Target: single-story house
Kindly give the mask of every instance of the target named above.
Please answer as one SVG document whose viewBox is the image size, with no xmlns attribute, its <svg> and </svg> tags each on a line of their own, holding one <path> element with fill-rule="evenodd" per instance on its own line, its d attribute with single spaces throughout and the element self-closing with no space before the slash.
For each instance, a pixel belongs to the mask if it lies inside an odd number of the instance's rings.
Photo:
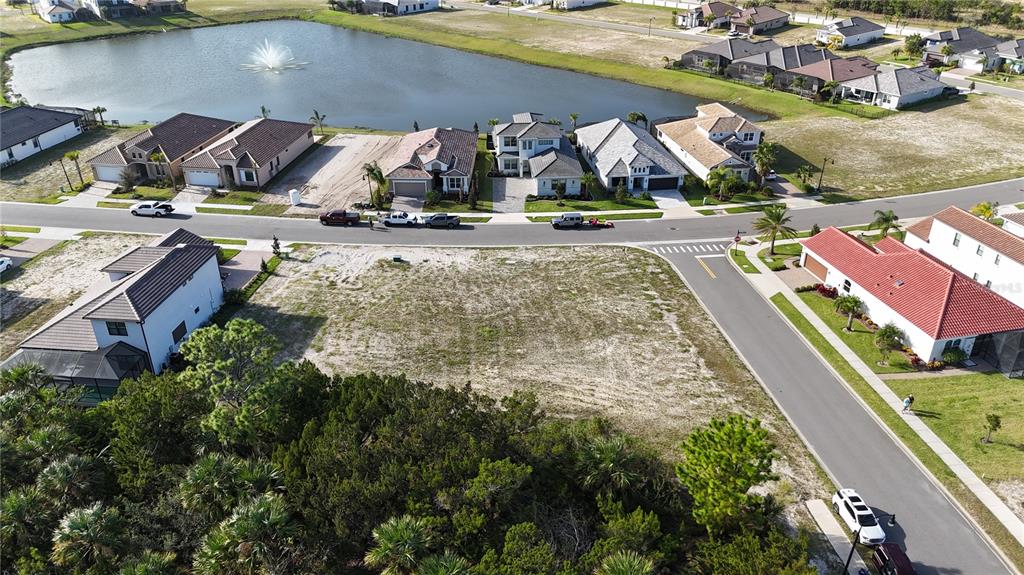
<svg viewBox="0 0 1024 575">
<path fill-rule="evenodd" d="M 558 126 L 545 122 L 542 114 L 530 112 L 513 114 L 512 122 L 496 124 L 492 129 L 492 139 L 497 169 L 502 175 L 523 177 L 531 175 L 530 158 L 551 149 L 560 149 L 561 145 L 562 130 Z"/>
<path fill-rule="evenodd" d="M 87 160 L 97 181 L 120 182 L 122 172 L 126 169 L 134 170 L 139 180 L 159 179 L 168 177 L 166 163 L 151 161 L 153 153 L 162 153 L 170 165 L 171 172 L 177 177 L 181 175 L 181 163 L 203 150 L 211 143 L 232 131 L 238 125 L 232 121 L 184 113 L 180 113 Z"/>
<path fill-rule="evenodd" d="M 878 74 L 878 64 L 863 57 L 827 59 L 787 71 L 795 77 L 802 77 L 804 81 L 803 87 L 799 89 L 793 87 L 793 91 L 815 94 L 821 92 L 827 83 L 834 81 L 840 83 Z"/>
<path fill-rule="evenodd" d="M 369 14 L 392 15 L 404 15 L 429 11 L 438 9 L 439 5 L 439 0 L 362 0 L 363 12 Z"/>
<path fill-rule="evenodd" d="M 788 74 L 788 71 L 825 60 L 837 58 L 834 54 L 827 49 L 817 47 L 811 44 L 803 44 L 793 46 L 779 47 L 769 51 L 733 60 L 725 69 L 725 76 L 759 85 L 763 84 L 767 74 L 772 74 L 772 85 L 778 89 L 787 89 L 795 76 Z"/>
<path fill-rule="evenodd" d="M 789 14 L 769 6 L 758 6 L 745 9 L 731 16 L 731 31 L 750 34 L 760 34 L 767 31 L 784 27 L 789 23 Z"/>
<path fill-rule="evenodd" d="M 720 103 L 713 103 L 696 107 L 696 117 L 655 125 L 655 131 L 658 141 L 696 177 L 706 180 L 709 173 L 720 166 L 730 169 L 745 181 L 749 181 L 753 167 L 751 161 L 753 152 L 763 139 L 763 129 L 743 118 Z"/>
<path fill-rule="evenodd" d="M 959 27 L 951 30 L 936 32 L 923 38 L 925 45 L 923 49 L 922 62 L 933 64 L 971 66 L 980 71 L 981 67 L 982 54 L 986 54 L 988 48 L 994 48 L 1001 42 L 971 27 Z M 969 62 L 961 62 L 961 57 L 976 52 L 968 58 Z M 986 65 L 986 70 L 991 67 Z"/>
<path fill-rule="evenodd" d="M 702 3 L 698 6 L 691 8 L 676 15 L 675 25 L 684 28 L 694 28 L 698 27 L 715 28 L 729 27 L 731 15 L 741 12 L 740 8 L 724 2 L 714 1 Z"/>
<path fill-rule="evenodd" d="M 6 166 L 31 156 L 43 150 L 57 145 L 82 133 L 84 128 L 83 116 L 79 114 L 30 106 L 20 106 L 13 108 L 3 109 L 0 114 L 0 166 Z"/>
<path fill-rule="evenodd" d="M 566 136 L 561 136 L 558 140 L 560 144 L 557 148 L 551 148 L 540 154 L 530 157 L 528 161 L 530 177 L 536 182 L 536 196 L 554 196 L 558 184 L 564 184 L 566 196 L 576 196 L 581 194 L 582 188 L 580 178 L 584 173 L 573 146 Z"/>
<path fill-rule="evenodd" d="M 936 74 L 925 66 L 914 68 L 902 68 L 888 69 L 877 74 L 842 82 L 841 98 L 895 110 L 920 102 L 932 99 L 942 95 L 947 85 L 939 81 Z"/>
<path fill-rule="evenodd" d="M 223 291 L 217 259 L 218 247 L 184 229 L 178 229 L 145 246 L 133 248 L 105 266 L 108 279 L 94 286 L 80 299 L 62 311 L 20 343 L 18 349 L 1 367 L 5 369 L 26 363 L 39 363 L 59 385 L 77 384 L 92 388 L 96 400 L 111 396 L 122 379 L 136 377 L 147 371 L 159 374 L 192 331 L 204 325 L 223 302 Z"/>
<path fill-rule="evenodd" d="M 478 134 L 475 132 L 452 128 L 433 128 L 405 135 L 392 155 L 382 167 L 389 184 L 389 191 L 396 195 L 424 198 L 429 190 L 435 190 L 452 194 L 469 193 L 476 157 Z"/>
<path fill-rule="evenodd" d="M 1000 295 L 937 260 L 890 237 L 884 238 L 873 247 L 833 226 L 804 241 L 800 264 L 824 284 L 837 288 L 839 293 L 857 296 L 863 303 L 863 310 L 878 326 L 892 322 L 904 333 L 903 343 L 925 361 L 941 359 L 944 352 L 958 347 L 969 356 L 982 358 L 1004 373 L 1018 375 L 1024 373 L 1024 310 Z"/>
<path fill-rule="evenodd" d="M 604 2 L 606 0 L 557 0 L 553 3 L 559 8 L 565 10 L 572 10 L 584 7 L 591 6 Z"/>
<path fill-rule="evenodd" d="M 75 7 L 71 4 L 62 0 L 37 0 L 33 6 L 33 10 L 45 21 L 49 23 L 61 23 L 73 21 L 75 18 Z"/>
<path fill-rule="evenodd" d="M 163 14 L 181 12 L 185 10 L 185 6 L 181 0 L 132 0 L 132 3 L 143 13 L 151 15 L 156 14 Z"/>
<path fill-rule="evenodd" d="M 186 185 L 219 188 L 234 186 L 262 187 L 284 168 L 315 143 L 312 124 L 263 118 L 245 122 L 217 140 L 206 145 L 204 150 L 186 159 L 181 165 Z"/>
<path fill-rule="evenodd" d="M 635 194 L 650 190 L 677 190 L 681 184 L 685 169 L 651 134 L 634 124 L 616 118 L 602 122 L 577 128 L 575 132 L 580 152 L 593 169 L 594 173 L 605 188 L 612 190 L 623 184 L 627 190 Z"/>
<path fill-rule="evenodd" d="M 833 39 L 837 39 L 839 46 L 843 48 L 862 45 L 881 39 L 884 35 L 886 27 L 857 16 L 833 22 L 824 26 L 816 31 L 815 42 L 827 45 L 832 43 Z"/>
<path fill-rule="evenodd" d="M 1024 240 L 1010 232 L 955 206 L 951 206 L 908 227 L 905 241 L 909 247 L 923 251 L 1001 295 L 1018 306 L 1024 308 Z"/>
<path fill-rule="evenodd" d="M 756 42 L 741 38 L 731 38 L 706 45 L 699 46 L 681 55 L 680 63 L 683 67 L 700 71 L 718 72 L 725 69 L 733 61 L 754 55 L 769 52 L 782 47 L 770 39 Z"/>
<path fill-rule="evenodd" d="M 104 20 L 135 16 L 138 15 L 139 10 L 131 0 L 81 0 L 82 6 L 90 11 L 98 18 Z"/>
<path fill-rule="evenodd" d="M 996 46 L 996 54 L 999 60 L 998 64 L 1000 68 L 1006 66 L 1009 72 L 1020 74 L 1024 73 L 1024 39 L 1017 39 L 1003 42 Z"/>
<path fill-rule="evenodd" d="M 1005 214 L 1001 216 L 1003 220 L 1002 228 L 1020 238 L 1024 238 L 1024 212 L 1015 212 L 1017 213 Z"/>
</svg>

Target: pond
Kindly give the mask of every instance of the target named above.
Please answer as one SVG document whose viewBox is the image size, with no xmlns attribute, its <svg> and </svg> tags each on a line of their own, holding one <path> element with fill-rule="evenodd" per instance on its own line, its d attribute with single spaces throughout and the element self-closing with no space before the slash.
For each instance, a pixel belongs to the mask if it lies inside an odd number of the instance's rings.
<svg viewBox="0 0 1024 575">
<path fill-rule="evenodd" d="M 580 123 L 625 116 L 630 111 L 643 111 L 649 119 L 690 114 L 699 100 L 680 94 L 582 74 L 521 63 L 316 23 L 296 21 L 269 21 L 52 45 L 21 51 L 12 56 L 12 90 L 34 104 L 108 108 L 105 117 L 125 123 L 156 122 L 183 111 L 235 120 L 253 119 L 264 105 L 274 118 L 307 121 L 315 109 L 326 116 L 325 124 L 409 131 L 415 120 L 421 128 L 433 126 L 471 127 L 474 121 L 485 129 L 489 118 L 509 119 L 513 112 L 534 111 L 569 123 L 569 113 L 580 113 Z M 296 61 L 308 63 L 302 68 L 271 72 L 255 72 L 245 69 L 253 51 L 265 41 L 290 48 Z"/>
</svg>

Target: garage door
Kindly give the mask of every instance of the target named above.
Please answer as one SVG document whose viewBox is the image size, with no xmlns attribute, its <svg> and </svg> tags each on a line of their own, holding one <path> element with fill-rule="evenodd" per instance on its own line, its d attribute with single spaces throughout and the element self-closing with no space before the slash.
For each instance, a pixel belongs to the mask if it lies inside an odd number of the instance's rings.
<svg viewBox="0 0 1024 575">
<path fill-rule="evenodd" d="M 190 171 L 185 171 L 185 179 L 186 183 L 194 186 L 215 187 L 219 186 L 218 172 L 206 171 Z"/>
<path fill-rule="evenodd" d="M 805 269 L 824 283 L 827 273 L 827 268 L 819 261 L 810 255 L 808 254 L 805 258 Z"/>
<path fill-rule="evenodd" d="M 108 166 L 94 166 L 94 172 L 95 178 L 100 181 L 115 182 L 119 182 L 122 169 L 122 167 Z"/>
<path fill-rule="evenodd" d="M 393 188 L 396 195 L 423 197 L 426 195 L 426 182 L 414 181 L 416 182 L 408 182 L 395 181 L 393 184 L 394 188 Z"/>
<path fill-rule="evenodd" d="M 671 178 L 650 178 L 648 184 L 648 190 L 660 190 L 677 189 L 679 186 L 677 177 L 673 177 Z"/>
</svg>

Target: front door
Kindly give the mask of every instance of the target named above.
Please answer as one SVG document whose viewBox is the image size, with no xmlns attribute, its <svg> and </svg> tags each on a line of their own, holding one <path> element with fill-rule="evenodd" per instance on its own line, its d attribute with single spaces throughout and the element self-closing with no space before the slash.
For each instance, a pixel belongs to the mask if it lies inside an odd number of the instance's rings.
<svg viewBox="0 0 1024 575">
<path fill-rule="evenodd" d="M 633 182 L 632 189 L 639 190 L 639 189 L 643 189 L 644 182 L 644 178 L 640 177 L 635 177 L 634 179 L 633 177 Z"/>
</svg>

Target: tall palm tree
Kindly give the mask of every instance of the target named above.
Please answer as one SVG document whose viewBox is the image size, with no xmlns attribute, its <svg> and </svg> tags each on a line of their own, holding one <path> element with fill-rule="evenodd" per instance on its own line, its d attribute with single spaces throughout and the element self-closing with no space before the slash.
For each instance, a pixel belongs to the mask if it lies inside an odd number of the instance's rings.
<svg viewBox="0 0 1024 575">
<path fill-rule="evenodd" d="M 123 534 L 120 516 L 116 508 L 106 508 L 98 502 L 89 506 L 72 510 L 63 518 L 54 532 L 51 559 L 53 563 L 61 567 L 73 567 L 82 571 L 96 566 L 100 572 L 105 572 L 113 565 L 123 546 L 122 538 Z"/>
<path fill-rule="evenodd" d="M 419 562 L 416 568 L 416 575 L 468 575 L 470 572 L 470 565 L 466 560 L 459 556 L 449 552 L 439 555 L 431 555 Z"/>
<path fill-rule="evenodd" d="M 596 189 L 598 183 L 598 179 L 593 173 L 588 171 L 583 174 L 580 178 L 580 182 L 583 187 L 583 192 L 589 196 L 592 196 L 592 189 Z"/>
<path fill-rule="evenodd" d="M 175 563 L 176 554 L 172 552 L 158 552 L 145 550 L 142 555 L 127 562 L 120 569 L 118 575 L 173 575 L 179 572 Z"/>
<path fill-rule="evenodd" d="M 627 551 L 619 551 L 605 558 L 596 572 L 597 575 L 652 575 L 654 572 L 654 562 L 633 551 L 629 550 Z"/>
<path fill-rule="evenodd" d="M 900 226 L 898 222 L 899 218 L 892 210 L 876 210 L 874 213 L 874 219 L 870 226 L 873 229 L 879 229 L 881 237 L 887 236 L 890 231 L 898 231 Z"/>
<path fill-rule="evenodd" d="M 805 164 L 798 167 L 796 171 L 796 176 L 801 182 L 806 184 L 812 175 L 812 170 L 811 166 Z"/>
<path fill-rule="evenodd" d="M 970 211 L 971 213 L 980 218 L 990 222 L 996 218 L 998 214 L 998 209 L 999 203 L 986 201 L 987 202 L 981 202 L 972 207 Z"/>
<path fill-rule="evenodd" d="M 790 85 L 794 88 L 798 90 L 802 89 L 806 83 L 804 76 L 796 76 L 792 81 Z"/>
<path fill-rule="evenodd" d="M 570 113 L 569 116 L 571 123 L 571 131 L 575 131 L 577 126 L 578 118 L 580 117 L 580 113 Z"/>
<path fill-rule="evenodd" d="M 98 106 L 91 110 L 99 119 L 102 127 L 106 124 L 104 120 L 103 115 L 107 111 L 106 107 Z"/>
<path fill-rule="evenodd" d="M 634 124 L 639 125 L 640 122 L 643 122 L 646 128 L 648 120 L 646 116 L 643 112 L 636 111 L 632 111 L 627 114 L 627 121 Z"/>
<path fill-rule="evenodd" d="M 387 180 L 382 170 L 376 161 L 362 165 L 365 177 L 370 180 L 374 186 L 374 190 L 372 194 L 371 201 L 380 210 L 383 206 L 383 193 L 387 186 Z"/>
<path fill-rule="evenodd" d="M 852 295 L 840 295 L 833 302 L 834 308 L 837 312 L 847 314 L 848 318 L 847 324 L 845 328 L 847 332 L 852 331 L 852 327 L 854 315 L 860 311 L 863 305 L 863 301 L 859 297 Z"/>
<path fill-rule="evenodd" d="M 838 81 L 831 80 L 824 83 L 821 91 L 829 93 L 829 99 L 833 102 L 837 100 L 839 95 L 838 93 L 840 85 Z"/>
<path fill-rule="evenodd" d="M 432 539 L 427 522 L 423 519 L 406 515 L 404 516 L 391 518 L 372 530 L 374 544 L 365 556 L 365 563 L 371 567 L 381 568 L 382 575 L 412 575 L 420 559 L 426 554 Z"/>
<path fill-rule="evenodd" d="M 325 135 L 324 134 L 323 125 L 326 115 L 320 113 L 315 109 L 313 109 L 313 114 L 310 119 L 319 129 L 321 136 Z"/>
<path fill-rule="evenodd" d="M 261 105 L 259 115 L 256 117 L 265 119 L 269 118 L 271 112 L 269 108 L 268 109 L 265 105 Z"/>
<path fill-rule="evenodd" d="M 790 239 L 796 236 L 797 232 L 793 228 L 788 225 L 791 219 L 788 214 L 788 210 L 785 204 L 773 204 L 765 207 L 762 216 L 756 219 L 753 224 L 753 228 L 757 231 L 761 233 L 760 241 L 771 241 L 770 254 L 775 255 L 774 249 L 776 240 L 780 236 L 785 239 Z"/>
<path fill-rule="evenodd" d="M 264 494 L 238 506 L 230 516 L 209 533 L 195 556 L 194 567 L 197 575 L 216 575 L 224 573 L 286 573 L 296 528 L 292 523 L 283 498 L 276 494 Z"/>
<path fill-rule="evenodd" d="M 607 438 L 601 437 L 593 439 L 581 455 L 582 482 L 585 487 L 594 488 L 603 493 L 608 493 L 622 490 L 632 486 L 642 480 L 642 475 L 636 472 L 637 464 L 636 454 L 629 438 L 623 435 L 617 435 Z"/>
<path fill-rule="evenodd" d="M 64 154 L 65 158 L 72 161 L 74 164 L 81 183 L 84 185 L 84 180 L 80 166 L 79 159 L 80 155 L 80 151 L 69 151 Z"/>
<path fill-rule="evenodd" d="M 158 164 L 162 164 L 165 166 L 167 175 L 170 181 L 172 190 L 176 190 L 176 182 L 169 161 L 163 152 L 154 152 L 149 156 L 150 161 Z"/>
<path fill-rule="evenodd" d="M 774 143 L 762 141 L 755 150 L 752 157 L 755 163 L 755 169 L 759 177 L 760 182 L 763 186 L 765 176 L 772 170 L 776 160 L 775 144 Z"/>
<path fill-rule="evenodd" d="M 501 122 L 499 118 L 492 118 L 487 121 L 488 126 L 492 128 L 497 125 Z"/>
</svg>

